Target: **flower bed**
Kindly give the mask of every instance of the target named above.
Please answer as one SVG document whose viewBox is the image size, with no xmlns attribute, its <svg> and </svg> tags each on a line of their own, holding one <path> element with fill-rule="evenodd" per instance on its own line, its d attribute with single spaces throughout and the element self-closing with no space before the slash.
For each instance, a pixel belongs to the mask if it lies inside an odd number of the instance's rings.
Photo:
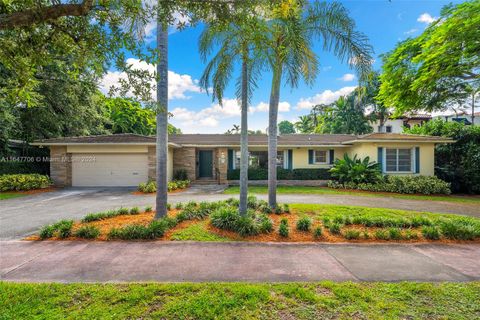
<svg viewBox="0 0 480 320">
<path fill-rule="evenodd" d="M 45 175 L 35 174 L 7 174 L 5 175 L 0 175 L 0 191 L 24 191 L 40 189 L 44 189 L 50 187 L 52 184 L 51 178 Z"/>
<path fill-rule="evenodd" d="M 186 189 L 190 186 L 190 181 L 188 180 L 175 180 L 169 182 L 167 187 L 169 192 Z M 143 193 L 155 193 L 157 190 L 157 185 L 155 181 L 150 181 L 146 183 L 141 183 L 138 187 L 138 191 L 142 192 Z"/>
</svg>

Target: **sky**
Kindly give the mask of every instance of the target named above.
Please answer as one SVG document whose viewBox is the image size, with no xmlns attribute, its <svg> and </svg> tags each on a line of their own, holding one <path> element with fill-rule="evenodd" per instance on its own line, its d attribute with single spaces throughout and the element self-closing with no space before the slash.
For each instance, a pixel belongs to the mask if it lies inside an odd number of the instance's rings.
<svg viewBox="0 0 480 320">
<path fill-rule="evenodd" d="M 198 52 L 198 38 L 202 30 L 202 26 L 189 27 L 181 31 L 171 28 L 169 34 L 169 110 L 173 115 L 169 122 L 186 133 L 222 133 L 232 128 L 234 124 L 240 124 L 240 110 L 238 102 L 235 98 L 235 80 L 227 87 L 222 107 L 204 90 L 200 89 L 198 81 L 204 70 L 205 65 L 202 61 Z M 374 49 L 374 70 L 381 70 L 381 55 L 392 50 L 398 42 L 418 35 L 439 16 L 442 7 L 450 3 L 456 3 L 460 1 L 422 0 L 414 1 L 386 0 L 355 1 L 341 1 L 357 24 L 357 30 L 366 35 Z M 320 71 L 316 80 L 312 86 L 301 83 L 298 88 L 292 89 L 286 85 L 282 85 L 281 89 L 278 121 L 286 120 L 295 122 L 300 115 L 308 114 L 313 105 L 321 103 L 331 103 L 341 96 L 350 93 L 357 85 L 357 77 L 346 61 L 342 63 L 334 55 L 324 51 L 316 44 L 314 50 L 319 57 Z M 270 92 L 271 72 L 263 72 L 258 82 L 258 89 L 254 92 L 249 113 L 249 129 L 265 131 L 268 125 L 268 104 Z M 115 85 L 119 78 L 125 77 L 122 73 L 112 70 L 105 75 L 100 85 L 101 90 L 106 93 L 111 85 Z M 153 22 L 146 26 L 146 41 L 150 46 L 155 46 L 155 26 Z M 155 67 L 130 56 L 127 61 L 134 68 L 150 69 L 153 73 Z"/>
</svg>

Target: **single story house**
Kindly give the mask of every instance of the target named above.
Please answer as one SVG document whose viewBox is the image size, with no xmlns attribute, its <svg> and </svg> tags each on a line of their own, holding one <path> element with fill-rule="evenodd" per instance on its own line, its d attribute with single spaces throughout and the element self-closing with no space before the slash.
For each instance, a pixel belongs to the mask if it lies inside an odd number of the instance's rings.
<svg viewBox="0 0 480 320">
<path fill-rule="evenodd" d="M 152 136 L 145 136 L 134 134 L 115 134 L 110 135 L 57 138 L 36 141 L 33 145 L 49 147 L 51 156 L 50 169 L 52 180 L 59 186 L 136 186 L 140 183 L 156 179 L 156 138 Z M 386 133 L 373 133 L 364 135 L 330 134 L 299 134 L 279 135 L 278 140 L 278 149 L 277 166 L 286 169 L 300 169 L 330 168 L 336 158 L 341 158 L 346 154 L 363 158 L 367 156 L 381 164 L 382 171 L 387 174 L 416 175 L 434 176 L 434 144 L 452 142 L 452 140 L 439 137 Z M 190 180 L 211 183 L 228 184 L 228 171 L 239 168 L 240 156 L 240 136 L 235 134 L 179 134 L 169 136 L 168 149 L 168 176 L 171 180 L 175 171 L 181 169 L 186 171 Z M 267 168 L 267 135 L 249 135 L 250 167 Z"/>
</svg>

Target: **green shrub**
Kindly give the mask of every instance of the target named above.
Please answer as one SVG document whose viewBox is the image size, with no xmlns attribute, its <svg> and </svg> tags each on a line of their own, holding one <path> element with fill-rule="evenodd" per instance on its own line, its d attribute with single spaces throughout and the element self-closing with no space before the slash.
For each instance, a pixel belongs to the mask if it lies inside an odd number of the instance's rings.
<svg viewBox="0 0 480 320">
<path fill-rule="evenodd" d="M 363 238 L 365 239 L 369 239 L 370 237 L 370 235 L 366 229 L 364 232 L 363 230 Z"/>
<path fill-rule="evenodd" d="M 171 210 L 172 208 L 171 204 L 169 203 L 167 203 L 166 208 L 167 206 L 167 210 Z"/>
<path fill-rule="evenodd" d="M 274 213 L 277 214 L 282 214 L 283 212 L 282 213 L 282 208 L 278 205 L 277 205 L 274 210 Z"/>
<path fill-rule="evenodd" d="M 312 224 L 312 220 L 308 217 L 301 217 L 297 222 L 296 226 L 297 230 L 304 231 L 309 231 Z"/>
<path fill-rule="evenodd" d="M 175 209 L 179 210 L 183 208 L 183 203 L 180 202 L 175 204 Z"/>
<path fill-rule="evenodd" d="M 279 168 L 277 170 L 277 180 L 327 180 L 331 178 L 330 174 L 329 169 L 322 168 L 308 169 L 295 169 L 291 170 L 287 169 Z M 248 168 L 248 176 L 249 180 L 268 180 L 268 173 L 267 169 L 263 168 Z M 227 180 L 239 180 L 240 174 L 240 169 L 231 169 L 233 170 L 228 170 L 227 175 Z"/>
<path fill-rule="evenodd" d="M 322 220 L 322 222 L 325 228 L 329 228 L 329 227 L 331 223 L 331 219 L 328 217 L 323 217 Z"/>
<path fill-rule="evenodd" d="M 258 209 L 258 210 L 264 214 L 268 214 L 272 213 L 272 211 L 269 205 L 267 204 L 261 204 Z"/>
<path fill-rule="evenodd" d="M 167 190 L 170 191 L 174 191 L 174 190 L 187 188 L 190 184 L 189 180 L 176 180 L 172 181 L 169 181 L 167 185 Z M 150 181 L 146 183 L 140 183 L 138 187 L 138 191 L 146 193 L 155 193 L 157 190 L 157 185 L 155 181 Z"/>
<path fill-rule="evenodd" d="M 154 220 L 147 226 L 136 224 L 129 225 L 122 228 L 115 228 L 111 229 L 108 235 L 108 239 L 135 240 L 140 240 L 138 239 L 149 240 L 154 239 L 162 237 L 167 230 L 175 226 L 178 220 L 166 217 L 158 220 Z"/>
<path fill-rule="evenodd" d="M 91 225 L 88 225 L 80 227 L 74 234 L 76 237 L 87 239 L 93 239 L 97 238 L 100 234 L 100 232 L 99 228 L 96 227 Z"/>
<path fill-rule="evenodd" d="M 280 236 L 285 237 L 285 238 L 289 236 L 288 220 L 284 218 L 284 219 L 281 220 L 279 227 L 279 232 Z"/>
<path fill-rule="evenodd" d="M 71 234 L 71 230 L 73 226 L 74 221 L 72 220 L 61 220 L 53 225 L 53 227 L 57 232 L 58 230 L 58 237 L 63 239 L 69 237 Z"/>
<path fill-rule="evenodd" d="M 388 240 L 390 239 L 389 234 L 387 231 L 381 229 L 377 229 L 374 234 L 376 239 L 381 240 Z"/>
<path fill-rule="evenodd" d="M 152 206 L 149 206 L 145 207 L 144 211 L 148 213 L 153 211 Z"/>
<path fill-rule="evenodd" d="M 331 223 L 328 228 L 330 233 L 333 234 L 337 235 L 341 233 L 341 227 L 343 226 L 339 223 Z"/>
<path fill-rule="evenodd" d="M 249 236 L 258 234 L 259 231 L 257 226 L 255 223 L 253 218 L 247 215 L 248 216 L 238 216 L 236 223 L 235 230 L 239 235 L 243 237 L 245 236 Z"/>
<path fill-rule="evenodd" d="M 353 189 L 376 192 L 387 192 L 407 194 L 418 194 L 416 193 L 425 194 L 450 194 L 450 184 L 433 176 L 386 176 L 380 181 L 376 183 L 364 183 L 346 182 L 342 183 L 335 181 L 328 181 L 328 187 L 338 189 Z"/>
<path fill-rule="evenodd" d="M 426 239 L 435 240 L 439 240 L 440 238 L 440 233 L 437 227 L 435 226 L 424 226 L 422 229 L 422 234 Z"/>
<path fill-rule="evenodd" d="M 318 238 L 322 237 L 323 231 L 321 227 L 318 227 L 314 229 L 314 238 L 318 239 Z"/>
<path fill-rule="evenodd" d="M 473 240 L 476 238 L 477 234 L 475 227 L 465 221 L 443 221 L 440 225 L 442 235 L 449 239 L 462 240 Z"/>
<path fill-rule="evenodd" d="M 409 230 L 406 230 L 404 235 L 404 239 L 409 240 L 418 239 L 418 233 L 412 230 L 408 229 Z"/>
<path fill-rule="evenodd" d="M 226 230 L 235 231 L 236 225 L 237 220 L 239 215 L 235 208 L 224 207 L 216 210 L 211 214 L 211 224 L 217 228 Z"/>
<path fill-rule="evenodd" d="M 189 180 L 187 170 L 183 169 L 177 169 L 179 170 L 175 170 L 173 174 L 173 180 L 180 181 L 184 181 Z"/>
<path fill-rule="evenodd" d="M 388 230 L 389 238 L 392 240 L 398 240 L 402 239 L 402 237 L 401 230 L 397 228 L 389 228 Z"/>
<path fill-rule="evenodd" d="M 349 240 L 353 240 L 361 238 L 360 237 L 360 231 L 352 229 L 347 229 L 349 230 L 345 230 L 344 235 L 345 238 Z"/>
<path fill-rule="evenodd" d="M 288 204 L 283 204 L 283 212 L 286 213 L 290 213 L 290 208 Z"/>
<path fill-rule="evenodd" d="M 119 213 L 120 212 L 111 210 L 111 211 L 102 212 L 96 213 L 90 213 L 85 216 L 81 221 L 84 223 L 95 221 L 102 220 L 113 217 L 119 215 Z"/>
<path fill-rule="evenodd" d="M 124 208 L 122 207 L 117 210 L 118 215 L 125 215 L 129 214 L 129 212 L 128 208 Z"/>
<path fill-rule="evenodd" d="M 330 170 L 332 177 L 337 180 L 341 183 L 375 183 L 381 179 L 381 172 L 378 164 L 374 162 L 370 162 L 370 158 L 368 156 L 363 159 L 364 160 L 358 159 L 356 154 L 352 159 L 347 153 L 345 153 L 343 159 L 339 159 L 335 160 L 334 165 Z"/>
<path fill-rule="evenodd" d="M 49 187 L 52 183 L 51 179 L 47 175 L 33 174 L 7 174 L 5 175 L 0 175 L 0 191 L 24 191 L 28 190 L 41 189 Z"/>
<path fill-rule="evenodd" d="M 135 207 L 131 208 L 129 212 L 131 215 L 135 215 L 140 213 L 140 211 L 138 207 Z"/>
<path fill-rule="evenodd" d="M 253 195 L 248 195 L 247 200 L 247 207 L 251 209 L 257 209 L 259 204 L 258 203 L 257 198 Z"/>
<path fill-rule="evenodd" d="M 257 217 L 257 219 L 258 231 L 261 233 L 268 233 L 272 231 L 273 229 L 273 223 L 271 219 L 266 215 L 264 214 L 262 214 Z"/>
<path fill-rule="evenodd" d="M 53 237 L 55 230 L 55 228 L 51 225 L 46 225 L 41 228 L 39 235 L 42 240 L 45 239 Z"/>
</svg>

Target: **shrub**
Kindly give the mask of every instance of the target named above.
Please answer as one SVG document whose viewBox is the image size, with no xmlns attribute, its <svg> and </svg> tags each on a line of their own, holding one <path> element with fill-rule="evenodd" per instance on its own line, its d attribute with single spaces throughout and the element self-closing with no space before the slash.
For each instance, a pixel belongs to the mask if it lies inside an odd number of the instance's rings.
<svg viewBox="0 0 480 320">
<path fill-rule="evenodd" d="M 290 213 L 290 208 L 288 204 L 283 204 L 283 212 L 286 213 Z"/>
<path fill-rule="evenodd" d="M 450 184 L 436 177 L 424 176 L 385 176 L 382 180 L 376 183 L 360 183 L 348 182 L 342 183 L 335 181 L 328 181 L 328 187 L 338 189 L 344 188 L 347 189 L 353 189 L 376 192 L 387 192 L 409 194 L 414 194 L 418 193 L 423 194 L 450 194 Z"/>
<path fill-rule="evenodd" d="M 474 226 L 463 221 L 443 221 L 440 225 L 440 230 L 441 228 L 442 235 L 449 239 L 464 240 L 473 240 L 477 237 L 477 233 Z"/>
<path fill-rule="evenodd" d="M 135 207 L 131 208 L 129 212 L 131 215 L 135 215 L 140 213 L 140 211 L 138 207 Z"/>
<path fill-rule="evenodd" d="M 440 238 L 440 233 L 437 227 L 433 226 L 424 226 L 422 229 L 422 234 L 426 239 L 435 240 L 439 240 Z"/>
<path fill-rule="evenodd" d="M 129 212 L 128 208 L 124 208 L 122 207 L 117 210 L 118 215 L 125 215 L 129 214 Z"/>
<path fill-rule="evenodd" d="M 388 230 L 389 238 L 392 240 L 398 240 L 402 239 L 402 237 L 401 230 L 397 228 L 389 228 Z"/>
<path fill-rule="evenodd" d="M 184 181 L 189 180 L 187 170 L 183 169 L 177 169 L 179 170 L 175 170 L 173 174 L 173 180 Z"/>
<path fill-rule="evenodd" d="M 166 217 L 158 220 L 154 220 L 147 226 L 136 224 L 129 225 L 122 228 L 115 228 L 111 229 L 108 235 L 108 239 L 135 240 L 142 239 L 146 240 L 151 239 L 155 239 L 163 236 L 166 231 L 171 228 L 175 226 L 177 222 L 176 219 Z"/>
<path fill-rule="evenodd" d="M 404 238 L 405 239 L 407 240 L 418 239 L 418 235 L 417 232 L 413 231 L 409 229 L 405 231 Z"/>
<path fill-rule="evenodd" d="M 343 159 L 339 159 L 335 160 L 334 165 L 330 170 L 330 172 L 333 178 L 336 179 L 341 183 L 352 182 L 357 184 L 360 183 L 375 183 L 381 179 L 381 172 L 378 164 L 374 162 L 370 162 L 370 158 L 368 156 L 363 159 L 364 160 L 358 159 L 356 154 L 352 159 L 348 154 L 345 153 Z"/>
<path fill-rule="evenodd" d="M 375 238 L 381 240 L 389 240 L 389 233 L 384 230 L 380 229 L 379 229 L 375 231 Z"/>
<path fill-rule="evenodd" d="M 269 214 L 273 212 L 272 211 L 269 205 L 267 204 L 261 204 L 258 208 L 259 211 L 265 214 Z"/>
<path fill-rule="evenodd" d="M 221 229 L 235 231 L 237 219 L 239 215 L 238 214 L 237 210 L 233 208 L 224 207 L 216 210 L 211 214 L 211 224 L 216 227 Z"/>
<path fill-rule="evenodd" d="M 296 226 L 297 230 L 304 231 L 309 231 L 312 224 L 312 220 L 308 217 L 301 217 L 297 222 Z"/>
<path fill-rule="evenodd" d="M 273 223 L 271 219 L 266 215 L 264 214 L 262 214 L 257 217 L 258 231 L 261 233 L 268 233 L 272 231 L 273 229 Z"/>
<path fill-rule="evenodd" d="M 176 180 L 168 182 L 167 187 L 168 191 L 174 191 L 174 190 L 187 188 L 190 184 L 190 180 Z M 145 193 L 155 193 L 157 190 L 157 185 L 155 181 L 150 181 L 146 183 L 140 183 L 138 187 L 138 191 Z"/>
<path fill-rule="evenodd" d="M 51 225 L 46 225 L 45 227 L 44 225 L 40 231 L 39 235 L 42 240 L 45 239 L 53 237 L 55 230 L 55 228 Z"/>
<path fill-rule="evenodd" d="M 285 238 L 289 236 L 288 220 L 286 219 L 282 219 L 280 223 L 279 230 L 279 232 L 280 236 L 285 237 Z"/>
<path fill-rule="evenodd" d="M 251 209 L 257 209 L 258 205 L 258 203 L 257 198 L 253 195 L 248 195 L 247 200 L 247 207 Z"/>
<path fill-rule="evenodd" d="M 235 227 L 235 231 L 242 237 L 246 236 L 257 235 L 259 231 L 256 224 L 251 216 L 238 216 Z"/>
<path fill-rule="evenodd" d="M 311 169 L 295 169 L 291 170 L 287 169 L 279 168 L 277 170 L 277 180 L 327 180 L 331 178 L 331 176 L 328 169 L 321 168 Z M 263 168 L 248 168 L 248 176 L 249 180 L 268 180 L 268 173 L 267 169 Z M 240 169 L 234 169 L 232 170 L 228 170 L 227 175 L 227 180 L 239 180 L 240 174 Z"/>
<path fill-rule="evenodd" d="M 179 210 L 183 208 L 183 203 L 180 202 L 175 204 L 175 209 Z"/>
<path fill-rule="evenodd" d="M 148 213 L 153 211 L 152 206 L 149 206 L 145 207 L 144 211 Z"/>
<path fill-rule="evenodd" d="M 7 174 L 5 175 L 0 175 L 0 191 L 24 191 L 29 190 L 40 189 L 49 187 L 52 183 L 51 179 L 47 175 L 33 174 Z"/>
<path fill-rule="evenodd" d="M 171 210 L 172 209 L 172 205 L 169 203 L 168 202 L 166 206 L 167 210 Z"/>
<path fill-rule="evenodd" d="M 119 215 L 119 211 L 116 211 L 112 210 L 110 211 L 95 213 L 91 213 L 86 215 L 81 221 L 85 223 L 95 221 L 102 220 L 113 217 Z"/>
<path fill-rule="evenodd" d="M 58 230 L 58 237 L 63 239 L 69 237 L 71 234 L 71 230 L 73 226 L 74 221 L 72 220 L 61 220 L 53 225 L 53 227 L 57 232 Z"/>
<path fill-rule="evenodd" d="M 344 231 L 344 237 L 349 240 L 353 240 L 361 238 L 360 237 L 360 231 L 352 229 L 351 229 Z"/>
<path fill-rule="evenodd" d="M 331 234 L 335 234 L 337 235 L 341 233 L 341 226 L 343 226 L 339 223 L 331 223 L 333 224 L 329 225 L 329 231 Z"/>
<path fill-rule="evenodd" d="M 370 236 L 367 230 L 363 231 L 363 238 L 365 239 L 369 239 L 370 237 Z"/>
<path fill-rule="evenodd" d="M 314 234 L 314 238 L 318 239 L 319 238 L 322 236 L 323 232 L 321 227 L 317 227 L 316 229 L 315 227 Z"/>
<path fill-rule="evenodd" d="M 97 238 L 100 234 L 100 232 L 99 228 L 89 225 L 88 225 L 80 227 L 75 233 L 75 236 L 80 238 L 89 239 L 93 239 Z"/>
</svg>

